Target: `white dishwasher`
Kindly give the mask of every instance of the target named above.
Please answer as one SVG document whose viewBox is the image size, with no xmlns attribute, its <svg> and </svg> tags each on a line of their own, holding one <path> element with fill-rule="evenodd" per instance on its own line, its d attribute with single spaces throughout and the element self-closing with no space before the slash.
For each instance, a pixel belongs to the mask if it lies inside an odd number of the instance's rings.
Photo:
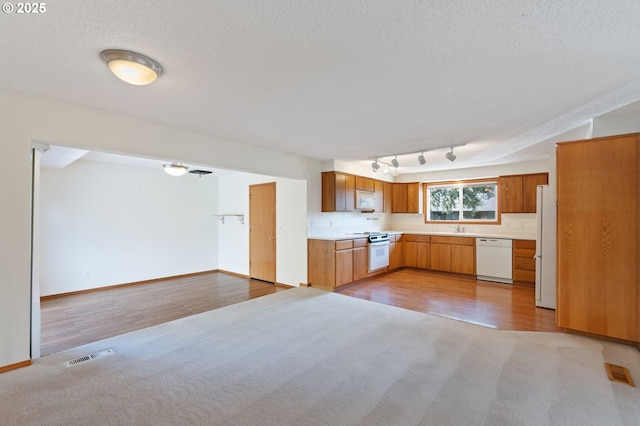
<svg viewBox="0 0 640 426">
<path fill-rule="evenodd" d="M 512 276 L 512 239 L 476 238 L 476 274 L 478 280 L 492 281 L 511 284 L 513 283 Z"/>
</svg>

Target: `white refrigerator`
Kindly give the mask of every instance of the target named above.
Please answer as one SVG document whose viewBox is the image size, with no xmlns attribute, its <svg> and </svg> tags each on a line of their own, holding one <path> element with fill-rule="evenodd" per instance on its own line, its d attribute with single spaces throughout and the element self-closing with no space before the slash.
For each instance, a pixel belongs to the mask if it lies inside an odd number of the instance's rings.
<svg viewBox="0 0 640 426">
<path fill-rule="evenodd" d="M 536 306 L 552 309 L 556 309 L 556 205 L 555 192 L 550 189 L 548 185 L 537 186 L 537 206 L 536 211 L 537 227 L 536 250 L 535 261 L 536 259 L 536 280 L 535 284 Z"/>
</svg>

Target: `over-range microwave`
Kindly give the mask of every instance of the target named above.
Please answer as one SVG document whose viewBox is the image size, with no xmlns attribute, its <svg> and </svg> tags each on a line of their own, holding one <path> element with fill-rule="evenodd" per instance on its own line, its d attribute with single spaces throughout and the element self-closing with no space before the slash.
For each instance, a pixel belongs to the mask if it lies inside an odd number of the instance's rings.
<svg viewBox="0 0 640 426">
<path fill-rule="evenodd" d="M 361 210 L 373 210 L 374 208 L 375 197 L 373 191 L 356 190 L 355 195 L 355 208 Z"/>
</svg>

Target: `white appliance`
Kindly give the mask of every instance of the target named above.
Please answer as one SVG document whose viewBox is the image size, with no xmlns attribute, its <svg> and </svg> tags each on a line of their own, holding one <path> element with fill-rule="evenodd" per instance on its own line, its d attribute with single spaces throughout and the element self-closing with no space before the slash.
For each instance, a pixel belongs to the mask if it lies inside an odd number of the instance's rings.
<svg viewBox="0 0 640 426">
<path fill-rule="evenodd" d="M 512 284 L 512 260 L 513 256 L 512 251 L 512 239 L 476 238 L 476 272 L 478 280 L 491 281 Z"/>
<path fill-rule="evenodd" d="M 371 233 L 368 238 L 369 241 L 368 250 L 369 255 L 368 270 L 370 272 L 380 269 L 385 268 L 389 265 L 389 239 L 388 234 L 382 233 Z"/>
<path fill-rule="evenodd" d="M 537 203 L 536 214 L 537 224 L 536 253 L 535 257 L 536 263 L 536 281 L 535 286 L 536 306 L 552 309 L 556 309 L 556 203 L 554 191 L 550 190 L 548 185 L 537 186 Z"/>
<path fill-rule="evenodd" d="M 361 190 L 356 190 L 355 195 L 355 208 L 362 210 L 373 210 L 375 206 L 375 196 L 374 192 Z"/>
</svg>

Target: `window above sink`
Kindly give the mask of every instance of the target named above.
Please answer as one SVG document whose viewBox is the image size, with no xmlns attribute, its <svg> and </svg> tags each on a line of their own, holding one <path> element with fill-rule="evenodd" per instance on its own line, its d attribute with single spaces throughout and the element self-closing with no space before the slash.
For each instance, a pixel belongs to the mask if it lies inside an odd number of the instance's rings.
<svg viewBox="0 0 640 426">
<path fill-rule="evenodd" d="M 425 223 L 444 223 L 448 222 L 461 223 L 476 223 L 499 224 L 498 203 L 498 180 L 474 180 L 468 181 L 429 183 L 424 183 L 425 207 Z"/>
</svg>

